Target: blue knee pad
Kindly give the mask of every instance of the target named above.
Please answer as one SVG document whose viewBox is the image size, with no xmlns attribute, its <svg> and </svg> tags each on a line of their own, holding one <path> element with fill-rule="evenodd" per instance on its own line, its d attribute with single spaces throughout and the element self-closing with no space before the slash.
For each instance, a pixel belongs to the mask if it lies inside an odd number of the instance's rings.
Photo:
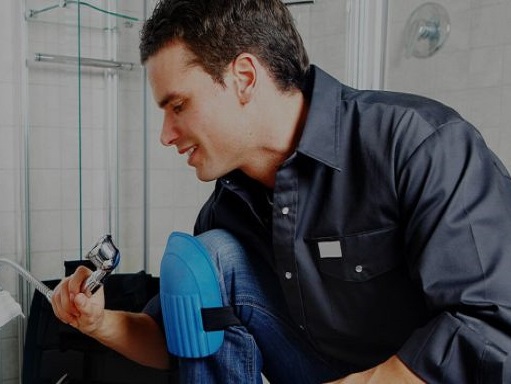
<svg viewBox="0 0 511 384">
<path fill-rule="evenodd" d="M 199 240 L 192 236 L 184 233 L 174 232 L 169 236 L 166 248 L 161 262 L 160 275 L 160 295 L 167 345 L 169 352 L 180 357 L 196 358 L 211 355 L 219 349 L 223 342 L 225 328 L 230 325 L 236 325 L 240 322 L 234 315 L 232 307 L 223 307 L 221 293 L 215 269 L 207 250 Z"/>
</svg>

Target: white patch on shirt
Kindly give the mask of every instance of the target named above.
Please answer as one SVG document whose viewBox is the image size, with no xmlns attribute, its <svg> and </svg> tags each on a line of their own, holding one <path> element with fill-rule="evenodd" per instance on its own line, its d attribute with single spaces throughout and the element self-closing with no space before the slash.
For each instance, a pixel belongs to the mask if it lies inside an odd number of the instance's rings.
<svg viewBox="0 0 511 384">
<path fill-rule="evenodd" d="M 320 255 L 320 258 L 341 258 L 342 256 L 341 244 L 340 241 L 326 241 L 324 242 L 318 242 L 319 251 Z"/>
</svg>

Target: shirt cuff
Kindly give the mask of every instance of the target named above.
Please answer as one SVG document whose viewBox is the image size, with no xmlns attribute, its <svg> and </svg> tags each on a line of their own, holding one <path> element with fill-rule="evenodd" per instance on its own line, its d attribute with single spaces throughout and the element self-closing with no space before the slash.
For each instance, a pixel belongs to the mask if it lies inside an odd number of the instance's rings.
<svg viewBox="0 0 511 384">
<path fill-rule="evenodd" d="M 423 327 L 415 331 L 398 352 L 398 356 L 415 374 L 428 383 L 480 383 L 484 382 L 499 383 L 505 382 L 511 372 L 504 372 L 505 362 L 508 355 L 500 348 L 469 327 L 458 318 L 448 313 L 442 313 Z"/>
</svg>

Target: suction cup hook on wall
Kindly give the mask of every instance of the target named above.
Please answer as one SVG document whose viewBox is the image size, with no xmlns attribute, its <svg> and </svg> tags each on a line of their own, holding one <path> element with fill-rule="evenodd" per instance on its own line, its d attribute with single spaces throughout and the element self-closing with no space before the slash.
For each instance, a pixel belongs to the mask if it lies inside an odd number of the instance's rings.
<svg viewBox="0 0 511 384">
<path fill-rule="evenodd" d="M 428 2 L 418 7 L 411 15 L 405 27 L 405 39 L 406 43 L 405 50 L 405 57 L 411 57 L 426 58 L 431 56 L 440 49 L 447 39 L 450 32 L 450 20 L 446 9 L 438 3 Z"/>
</svg>

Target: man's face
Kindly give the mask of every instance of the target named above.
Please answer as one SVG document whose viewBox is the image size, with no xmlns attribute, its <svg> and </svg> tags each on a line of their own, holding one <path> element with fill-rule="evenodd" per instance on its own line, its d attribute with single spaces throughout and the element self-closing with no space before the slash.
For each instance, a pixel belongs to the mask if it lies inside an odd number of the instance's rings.
<svg viewBox="0 0 511 384">
<path fill-rule="evenodd" d="M 187 156 L 188 165 L 196 168 L 197 177 L 204 181 L 210 181 L 218 178 L 242 165 L 244 148 L 247 142 L 243 134 L 241 113 L 242 107 L 234 88 L 234 84 L 226 73 L 225 86 L 217 83 L 199 66 L 189 64 L 192 54 L 181 42 L 174 42 L 163 48 L 146 62 L 149 80 L 155 100 L 165 113 L 160 139 L 163 145 L 168 146 L 175 145 L 179 153 Z"/>
</svg>

